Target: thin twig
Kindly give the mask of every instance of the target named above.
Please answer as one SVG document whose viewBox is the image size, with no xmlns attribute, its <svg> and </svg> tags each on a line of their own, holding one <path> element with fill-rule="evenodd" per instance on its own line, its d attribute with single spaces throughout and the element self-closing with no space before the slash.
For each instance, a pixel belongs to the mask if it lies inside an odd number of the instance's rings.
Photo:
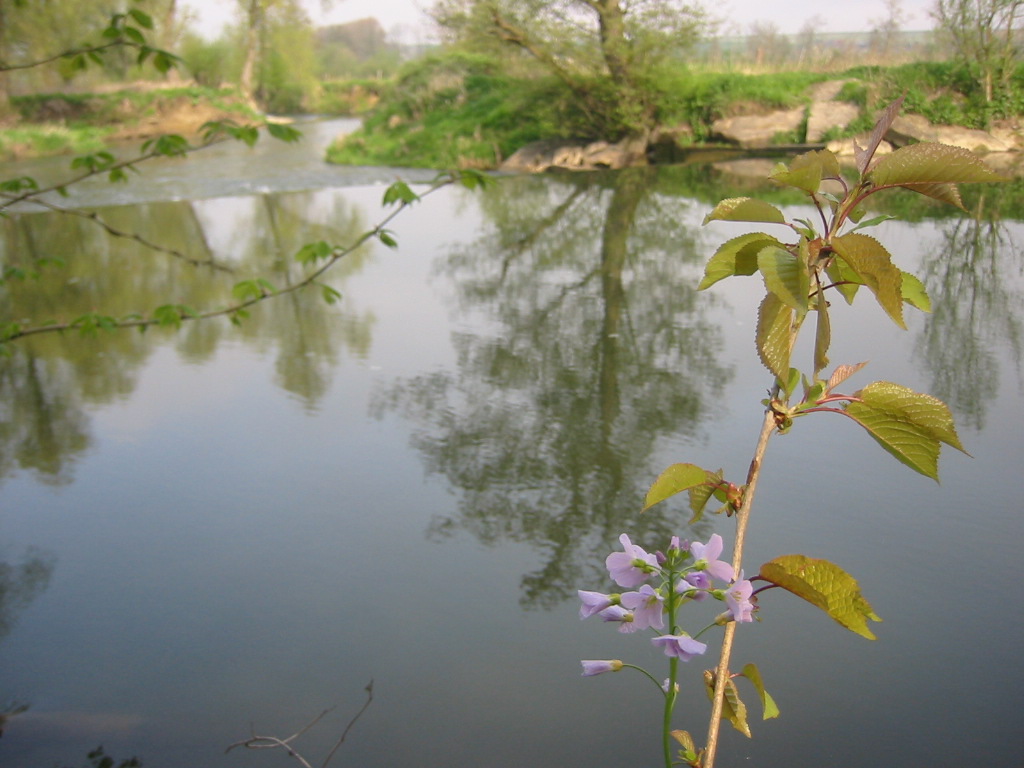
<svg viewBox="0 0 1024 768">
<path fill-rule="evenodd" d="M 148 240 L 137 233 L 132 233 L 117 229 L 100 217 L 98 213 L 63 207 L 40 199 L 34 199 L 30 202 L 57 213 L 80 217 L 94 222 L 112 236 L 135 241 L 151 250 L 167 254 L 182 260 L 194 266 L 204 266 L 228 273 L 234 273 L 235 270 L 230 267 L 219 264 L 212 259 L 202 260 L 187 255 L 175 249 L 168 248 Z M 0 197 L 7 197 L 1 193 Z"/>
<path fill-rule="evenodd" d="M 743 551 L 749 516 L 768 441 L 776 429 L 775 414 L 769 409 L 765 412 L 765 416 L 755 452 L 748 471 L 747 481 L 742 503 L 736 514 L 737 526 L 732 565 L 737 576 L 741 570 Z M 736 621 L 726 624 L 721 653 L 716 673 L 714 697 L 703 763 L 703 768 L 713 768 L 717 747 L 725 693 L 729 677 L 729 664 L 735 633 Z"/>
<path fill-rule="evenodd" d="M 326 767 L 337 751 L 345 740 L 349 732 L 356 722 L 370 705 L 373 699 L 373 678 L 365 688 L 367 695 L 367 699 L 363 706 L 350 721 L 338 741 L 330 751 L 322 764 L 322 768 Z"/>
</svg>

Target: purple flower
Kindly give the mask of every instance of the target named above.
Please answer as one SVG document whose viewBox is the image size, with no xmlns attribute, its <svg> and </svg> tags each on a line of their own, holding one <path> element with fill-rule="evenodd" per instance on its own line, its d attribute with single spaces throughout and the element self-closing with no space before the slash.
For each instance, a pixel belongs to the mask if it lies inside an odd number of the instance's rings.
<svg viewBox="0 0 1024 768">
<path fill-rule="evenodd" d="M 639 591 L 623 593 L 620 598 L 623 606 L 633 611 L 633 629 L 636 630 L 649 628 L 660 629 L 664 628 L 664 615 L 662 606 L 664 599 L 660 593 L 648 584 L 640 586 Z"/>
<path fill-rule="evenodd" d="M 648 553 L 640 547 L 631 543 L 628 535 L 622 534 L 619 539 L 624 551 L 611 553 L 606 559 L 606 566 L 612 579 L 620 586 L 629 588 L 636 587 L 646 581 L 650 573 L 657 570 L 657 559 L 655 555 Z"/>
<path fill-rule="evenodd" d="M 683 579 L 678 582 L 676 586 L 676 591 L 687 596 L 694 601 L 702 601 L 706 599 L 708 595 L 708 591 L 712 586 L 710 578 L 706 572 L 702 571 L 695 571 L 685 575 Z"/>
<path fill-rule="evenodd" d="M 578 595 L 581 601 L 580 614 L 581 620 L 588 618 L 615 604 L 615 600 L 612 596 L 597 592 L 578 590 Z"/>
<path fill-rule="evenodd" d="M 753 615 L 754 606 L 750 599 L 753 589 L 750 581 L 744 579 L 741 571 L 739 580 L 730 586 L 725 593 L 725 600 L 732 618 L 738 622 L 749 622 L 753 620 Z"/>
<path fill-rule="evenodd" d="M 616 622 L 620 623 L 619 631 L 625 633 L 631 633 L 636 631 L 640 628 L 634 623 L 634 614 L 624 608 L 620 605 L 613 605 L 599 612 L 599 614 L 605 622 Z"/>
<path fill-rule="evenodd" d="M 732 581 L 734 577 L 734 569 L 730 564 L 718 559 L 723 550 L 723 541 L 720 535 L 713 534 L 706 545 L 694 541 L 690 546 L 690 551 L 696 561 L 696 568 L 707 572 L 713 577 L 726 582 Z"/>
<path fill-rule="evenodd" d="M 593 676 L 607 672 L 612 672 L 621 670 L 623 666 L 623 662 L 619 660 L 581 660 L 583 671 L 581 676 Z"/>
<path fill-rule="evenodd" d="M 680 635 L 664 635 L 652 639 L 652 644 L 662 647 L 667 656 L 679 658 L 683 661 L 688 661 L 695 656 L 702 654 L 706 651 L 707 646 L 684 633 Z"/>
</svg>

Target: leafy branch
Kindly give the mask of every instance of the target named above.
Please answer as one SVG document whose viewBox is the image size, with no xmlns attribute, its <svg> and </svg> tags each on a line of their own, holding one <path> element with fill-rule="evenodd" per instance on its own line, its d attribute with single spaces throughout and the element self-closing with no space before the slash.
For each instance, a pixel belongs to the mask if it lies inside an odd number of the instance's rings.
<svg viewBox="0 0 1024 768">
<path fill-rule="evenodd" d="M 422 194 L 417 194 L 403 181 L 394 182 L 385 192 L 382 201 L 385 206 L 398 204 L 371 228 L 346 245 L 338 246 L 321 241 L 303 246 L 294 257 L 301 263 L 316 266 L 304 278 L 279 290 L 263 277 L 238 282 L 233 289 L 235 302 L 225 307 L 200 311 L 184 304 L 166 304 L 154 309 L 150 315 L 134 314 L 120 318 L 90 312 L 69 321 L 25 327 L 15 321 L 0 325 L 0 350 L 8 343 L 27 336 L 75 330 L 89 336 L 100 330 L 135 328 L 142 330 L 153 326 L 178 327 L 188 321 L 227 317 L 236 325 L 248 317 L 250 308 L 267 300 L 299 291 L 318 284 L 327 303 L 334 303 L 341 296 L 333 287 L 319 281 L 321 277 L 340 261 L 370 240 L 378 240 L 388 247 L 397 247 L 397 242 L 387 226 L 408 207 L 448 185 L 457 183 L 471 189 L 490 182 L 490 178 L 472 169 L 439 173 Z"/>
</svg>

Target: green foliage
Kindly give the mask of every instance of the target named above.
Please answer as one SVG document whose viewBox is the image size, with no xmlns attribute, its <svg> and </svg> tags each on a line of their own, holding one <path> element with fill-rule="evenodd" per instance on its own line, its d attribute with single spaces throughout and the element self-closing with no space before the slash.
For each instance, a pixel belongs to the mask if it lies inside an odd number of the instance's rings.
<svg viewBox="0 0 1024 768">
<path fill-rule="evenodd" d="M 797 596 L 816 606 L 845 628 L 868 639 L 877 639 L 868 626 L 867 621 L 881 621 L 861 592 L 856 580 L 840 567 L 826 560 L 812 558 L 802 555 L 786 555 L 774 559 L 762 565 L 759 574 L 760 578 Z"/>
<path fill-rule="evenodd" d="M 498 74 L 496 61 L 482 56 L 456 52 L 420 60 L 406 68 L 393 86 L 386 91 L 371 116 L 366 118 L 363 128 L 339 141 L 327 151 L 330 163 L 374 164 L 440 168 L 461 167 L 493 167 L 524 144 L 541 139 L 579 137 L 586 131 L 585 120 L 571 110 L 571 96 L 563 84 L 552 78 L 524 79 Z"/>
</svg>

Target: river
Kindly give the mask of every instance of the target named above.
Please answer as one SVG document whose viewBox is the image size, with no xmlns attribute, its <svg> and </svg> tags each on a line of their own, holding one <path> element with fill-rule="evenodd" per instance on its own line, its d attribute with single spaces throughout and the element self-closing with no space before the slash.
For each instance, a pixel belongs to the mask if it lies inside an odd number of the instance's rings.
<svg viewBox="0 0 1024 768">
<path fill-rule="evenodd" d="M 659 764 L 660 701 L 652 683 L 631 672 L 581 679 L 579 659 L 622 658 L 664 676 L 664 657 L 642 638 L 578 616 L 577 589 L 610 590 L 602 562 L 623 531 L 650 548 L 665 547 L 671 534 L 704 540 L 717 530 L 730 541 L 733 521 L 713 515 L 690 527 L 685 504 L 671 501 L 640 515 L 642 496 L 662 468 L 691 461 L 742 478 L 754 446 L 769 377 L 754 355 L 753 336 L 761 285 L 752 277 L 696 292 L 704 261 L 738 226 L 700 223 L 716 199 L 759 189 L 735 165 L 500 179 L 483 193 L 448 186 L 413 206 L 390 225 L 398 248 L 372 242 L 353 253 L 327 279 L 343 298 L 332 306 L 309 292 L 266 301 L 237 327 L 222 319 L 159 330 L 41 336 L 18 341 L 0 364 L 0 702 L 11 713 L 0 742 L 0 764 L 17 768 L 84 765 L 92 748 L 154 768 L 282 765 L 287 756 L 225 748 L 256 733 L 288 737 L 328 707 L 337 707 L 294 744 L 313 765 L 321 763 L 373 688 L 373 699 L 334 757 L 335 766 L 635 766 Z M 930 289 L 936 312 L 910 313 L 903 333 L 871 302 L 834 306 L 834 364 L 872 361 L 853 386 L 889 379 L 948 400 L 970 455 L 943 451 L 941 486 L 897 464 L 847 419 L 810 416 L 771 445 L 752 523 L 749 563 L 795 552 L 831 559 L 854 574 L 880 617 L 874 642 L 853 635 L 793 596 L 765 594 L 758 622 L 740 627 L 736 666 L 755 661 L 783 714 L 776 720 L 752 716 L 753 740 L 726 729 L 721 765 L 849 767 L 1021 766 L 1024 671 L 1019 652 L 1024 602 L 1017 587 L 1024 520 L 1016 482 L 1024 452 L 1024 390 L 1021 370 L 1024 224 L 1012 211 L 972 218 L 907 201 L 876 234 Z M 259 275 L 282 287 L 299 278 L 293 255 L 306 242 L 347 243 L 381 219 L 383 186 L 402 174 L 421 183 L 429 173 L 325 166 L 322 147 L 350 122 L 308 124 L 303 144 L 218 145 L 187 160 L 157 160 L 126 185 L 92 182 L 53 204 L 88 206 L 112 226 L 221 267 L 215 271 L 104 233 L 89 219 L 29 211 L 1 220 L 0 263 L 59 257 L 34 280 L 7 285 L 1 318 L 68 319 L 96 309 L 119 316 L 175 301 L 202 309 L 227 304 L 236 280 Z M 703 733 L 701 658 L 685 665 L 679 726 Z M 7 168 L 5 175 L 58 173 L 58 160 Z M 995 187 L 972 199 L 972 211 L 999 210 Z"/>
</svg>

